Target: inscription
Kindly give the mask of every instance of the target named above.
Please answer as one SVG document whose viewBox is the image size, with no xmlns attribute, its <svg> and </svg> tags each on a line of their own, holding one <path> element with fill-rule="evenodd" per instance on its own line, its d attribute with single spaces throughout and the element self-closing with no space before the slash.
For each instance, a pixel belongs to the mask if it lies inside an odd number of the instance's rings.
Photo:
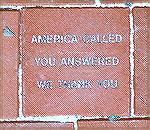
<svg viewBox="0 0 150 130">
<path fill-rule="evenodd" d="M 41 57 L 36 57 L 35 60 L 36 65 L 39 66 L 44 66 L 42 67 L 51 66 L 55 66 L 56 64 L 56 59 L 53 57 L 43 57 L 39 58 Z"/>
<path fill-rule="evenodd" d="M 73 34 L 60 35 L 56 34 L 52 35 L 51 34 L 37 35 L 33 35 L 31 39 L 31 43 L 34 44 L 58 44 L 62 43 L 67 44 L 71 43 L 72 44 L 76 44 L 80 41 L 81 41 L 86 44 L 116 44 L 121 43 L 123 39 L 122 35 L 118 34 L 114 34 L 108 33 L 110 34 L 85 34 L 81 36 L 80 34 L 80 36 Z M 119 58 L 116 57 L 118 56 L 104 57 L 87 57 L 89 56 L 81 57 L 62 57 L 59 59 L 52 56 L 42 57 L 43 56 L 38 56 L 34 58 L 35 65 L 41 67 L 53 67 L 57 66 L 72 67 L 89 66 L 117 66 L 119 63 Z M 92 84 L 91 80 L 63 80 L 59 79 L 61 80 L 57 80 L 57 88 L 72 89 L 91 89 L 93 85 Z M 97 80 L 95 81 L 96 85 L 95 86 L 96 88 L 100 88 L 102 87 L 106 89 L 111 88 L 117 88 L 118 84 L 117 80 L 111 80 L 105 79 L 107 80 Z M 53 89 L 52 80 L 39 80 L 41 81 L 37 81 L 38 88 L 41 89 Z"/>
<path fill-rule="evenodd" d="M 122 36 L 118 34 L 113 34 L 99 35 L 88 35 L 86 34 L 83 38 L 84 43 L 118 43 L 122 42 Z"/>
<path fill-rule="evenodd" d="M 111 43 L 109 44 L 114 43 L 121 43 L 123 39 L 121 35 L 119 34 L 94 34 L 88 35 L 90 34 L 86 34 L 83 36 L 79 36 L 72 34 L 60 35 L 56 35 L 46 34 L 44 35 L 33 35 L 31 39 L 31 43 L 34 44 L 40 43 L 41 44 L 57 44 L 62 43 L 69 44 L 67 43 L 76 44 L 80 41 L 78 40 L 80 40 L 87 44 L 88 43 L 95 43 L 106 44 Z"/>
<path fill-rule="evenodd" d="M 77 36 L 72 34 L 68 35 L 63 35 L 65 36 L 59 35 L 53 35 L 47 34 L 45 35 L 37 35 L 39 36 L 33 35 L 32 38 L 31 43 L 49 43 L 47 44 L 56 43 L 77 43 L 78 41 L 78 40 Z"/>
<path fill-rule="evenodd" d="M 81 89 L 87 88 L 91 88 L 91 81 L 89 80 L 71 80 L 73 81 L 69 80 L 68 81 L 64 80 L 58 80 L 59 86 L 59 88 L 77 88 L 75 89 L 83 88 Z"/>
<path fill-rule="evenodd" d="M 44 80 L 46 81 L 39 80 L 41 81 L 37 81 L 38 87 L 38 88 L 47 89 L 45 88 L 49 89 L 52 89 L 52 80 L 46 80 L 48 81 Z"/>
<path fill-rule="evenodd" d="M 41 89 L 50 89 L 54 88 L 67 89 L 90 89 L 95 85 L 92 85 L 92 81 L 90 80 L 60 80 L 62 79 L 55 81 L 57 85 L 57 86 L 54 87 L 52 84 L 53 84 L 53 81 L 51 80 L 43 80 L 37 81 L 38 88 Z M 97 88 L 101 88 L 102 87 L 106 89 L 111 88 L 117 88 L 118 84 L 118 81 L 116 80 L 97 80 L 95 81 L 97 85 L 96 89 Z"/>
<path fill-rule="evenodd" d="M 97 82 L 97 87 L 101 87 L 101 86 L 107 89 L 108 88 L 117 88 L 118 84 L 117 80 L 99 80 L 95 81 Z"/>
<path fill-rule="evenodd" d="M 65 66 L 73 66 L 77 67 L 82 66 L 115 66 L 119 64 L 119 59 L 116 57 L 77 57 L 67 58 L 63 57 L 59 60 L 61 61 L 58 61 L 58 65 Z M 54 57 L 36 57 L 35 60 L 35 64 L 38 66 L 46 67 L 49 66 L 56 66 L 56 58 Z"/>
</svg>

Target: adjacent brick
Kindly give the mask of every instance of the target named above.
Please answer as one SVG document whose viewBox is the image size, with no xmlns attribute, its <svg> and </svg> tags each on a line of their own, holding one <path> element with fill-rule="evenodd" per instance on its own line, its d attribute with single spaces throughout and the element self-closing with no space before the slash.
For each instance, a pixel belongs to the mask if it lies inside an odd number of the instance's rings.
<svg viewBox="0 0 150 130">
<path fill-rule="evenodd" d="M 26 122 L 23 123 L 23 122 L 18 123 L 20 122 L 11 122 L 9 123 L 1 123 L 0 125 L 0 129 L 3 130 L 40 130 L 38 129 L 42 130 L 40 129 L 45 130 L 74 130 L 73 128 L 73 124 L 71 123 L 53 123 L 49 122 L 47 123 L 45 122 L 46 123 L 37 122 L 39 123 L 35 122 L 31 122 L 33 123 L 29 122 L 28 123 Z"/>
<path fill-rule="evenodd" d="M 17 0 L 1 0 L 0 3 L 0 4 L 5 6 L 10 5 L 20 5 L 24 6 L 29 5 L 35 5 L 40 6 L 45 5 L 60 4 L 58 5 L 63 4 L 95 4 L 96 0 L 21 0 L 23 1 Z M 126 4 L 127 3 L 143 3 L 145 2 L 150 3 L 150 0 L 99 0 L 99 2 L 103 4 L 103 3 L 108 4 L 118 3 L 122 3 Z"/>
<path fill-rule="evenodd" d="M 19 6 L 20 5 L 24 6 L 29 5 L 35 5 L 39 6 L 46 5 L 51 5 L 55 4 L 53 5 L 60 4 L 58 5 L 63 4 L 94 4 L 95 2 L 95 0 L 20 0 L 22 1 L 18 0 L 1 0 L 0 3 L 0 5 L 6 6 L 9 5 L 15 5 Z"/>
<path fill-rule="evenodd" d="M 0 58 L 1 56 L 0 61 L 0 66 L 1 68 L 3 64 L 2 61 L 2 52 L 3 48 L 2 50 L 3 47 L 1 43 L 0 46 Z M 0 105 L 2 108 L 2 102 L 3 94 L 2 90 L 3 90 L 1 86 L 0 88 Z M 1 73 L 3 73 L 3 69 L 0 69 L 0 83 L 2 83 L 3 74 Z M 3 26 L 1 21 L 0 25 L 0 29 L 2 32 L 2 26 Z M 0 113 L 0 117 L 2 117 L 3 113 L 1 109 Z M 2 19 L 2 11 L 0 14 L 0 19 Z M 0 38 L 1 40 L 2 38 L 2 33 L 1 31 Z"/>
<path fill-rule="evenodd" d="M 0 37 L 1 41 L 0 46 L 0 87 L 0 103 L 1 101 L 0 107 L 1 115 L 0 113 L 0 118 L 9 118 L 7 119 L 16 118 L 18 115 L 18 93 L 17 95 L 18 89 L 17 73 L 18 63 L 18 59 L 19 53 L 18 55 L 19 35 L 19 13 L 15 11 L 0 11 L 1 24 L 0 25 Z"/>
<path fill-rule="evenodd" d="M 123 121 L 116 121 L 112 122 L 108 121 L 80 121 L 78 122 L 79 128 L 79 130 L 149 130 L 150 126 L 149 124 L 150 122 L 149 120 L 125 120 Z"/>
<path fill-rule="evenodd" d="M 138 115 L 149 115 L 150 113 L 150 104 L 149 100 L 150 96 L 150 91 L 149 87 L 150 79 L 149 75 L 150 71 L 150 55 L 149 51 L 150 47 L 150 40 L 149 35 L 150 23 L 149 19 L 150 15 L 150 9 L 148 8 L 135 8 L 133 12 L 134 14 L 134 27 L 135 35 L 134 39 L 135 47 L 135 104 L 135 114 Z"/>
<path fill-rule="evenodd" d="M 23 11 L 23 81 L 23 111 L 25 116 L 37 116 L 60 115 L 73 115 L 100 116 L 112 115 L 113 114 L 124 116 L 128 116 L 130 111 L 130 90 L 129 83 L 130 85 L 129 58 L 129 9 L 119 9 L 115 8 L 111 9 L 95 9 L 91 8 L 77 9 L 78 8 L 70 9 L 40 9 L 27 9 Z M 76 67 L 74 66 L 70 67 L 60 66 L 60 59 L 63 57 L 67 58 L 68 57 L 112 57 L 114 56 L 119 59 L 119 64 L 115 66 L 84 66 Z M 44 35 L 44 34 L 59 35 L 73 34 L 78 36 L 79 40 L 78 44 L 67 44 L 63 43 L 51 44 L 31 43 L 33 36 Z M 82 41 L 82 37 L 86 34 L 120 34 L 123 38 L 120 43 L 106 44 L 87 44 Z M 86 80 L 90 79 L 92 83 L 92 88 L 79 89 L 73 88 L 72 89 L 58 88 L 57 80 L 61 80 Z M 36 65 L 35 58 L 41 57 L 55 57 L 57 62 L 55 67 Z M 96 80 L 106 80 L 104 79 L 113 80 L 118 80 L 118 87 L 115 89 L 111 87 L 107 89 L 101 86 L 97 89 Z M 40 80 L 42 81 L 53 80 L 53 89 L 42 89 L 37 87 Z"/>
<path fill-rule="evenodd" d="M 110 4 L 115 3 L 139 3 L 150 2 L 150 0 L 102 0 L 101 3 L 108 3 L 106 4 L 112 3 Z"/>
</svg>

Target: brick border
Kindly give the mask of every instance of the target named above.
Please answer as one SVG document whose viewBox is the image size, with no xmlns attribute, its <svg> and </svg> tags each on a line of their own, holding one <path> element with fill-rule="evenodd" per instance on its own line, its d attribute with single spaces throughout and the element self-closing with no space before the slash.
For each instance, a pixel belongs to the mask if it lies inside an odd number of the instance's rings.
<svg viewBox="0 0 150 130">
<path fill-rule="evenodd" d="M 15 10 L 19 11 L 20 15 L 20 37 L 19 35 L 20 43 L 20 49 L 19 47 L 20 54 L 18 71 L 19 75 L 18 76 L 19 90 L 18 88 L 19 104 L 19 117 L 16 119 L 0 119 L 0 123 L 6 122 L 21 121 L 29 121 L 38 122 L 36 121 L 45 122 L 45 121 L 52 122 L 57 122 L 74 123 L 74 129 L 77 130 L 78 128 L 78 124 L 76 123 L 80 120 L 95 120 L 110 121 L 109 117 L 107 116 L 103 117 L 99 116 L 93 116 L 89 117 L 85 116 L 74 116 L 76 115 L 68 116 L 56 116 L 38 117 L 25 117 L 23 116 L 22 107 L 23 107 L 22 102 L 23 102 L 22 97 L 23 92 L 22 91 L 23 87 L 22 89 L 22 33 L 23 29 L 22 24 L 22 15 L 21 11 L 26 8 L 73 8 L 77 7 L 84 8 L 88 7 L 97 8 L 129 8 L 130 10 L 129 14 L 130 30 L 130 116 L 123 116 L 118 119 L 119 120 L 148 120 L 150 119 L 150 115 L 146 116 L 147 115 L 139 116 L 135 116 L 134 113 L 135 96 L 134 91 L 134 47 L 134 24 L 133 9 L 136 7 L 144 7 L 148 8 L 150 7 L 150 3 L 137 3 L 133 4 L 129 3 L 122 4 L 124 3 L 112 4 L 102 4 L 101 5 L 100 0 L 95 0 L 95 4 L 86 4 L 73 4 L 53 5 L 44 5 L 39 7 L 35 6 L 0 6 L 0 10 Z"/>
</svg>

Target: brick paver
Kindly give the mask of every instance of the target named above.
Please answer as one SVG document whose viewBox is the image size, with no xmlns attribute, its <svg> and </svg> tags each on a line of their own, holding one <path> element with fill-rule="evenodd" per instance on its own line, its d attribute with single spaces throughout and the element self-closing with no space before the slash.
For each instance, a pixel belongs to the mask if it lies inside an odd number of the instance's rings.
<svg viewBox="0 0 150 130">
<path fill-rule="evenodd" d="M 18 66 L 18 60 L 19 52 L 18 54 L 19 36 L 19 19 L 20 21 L 19 13 L 15 11 L 0 11 L 1 22 L 0 31 L 1 31 L 0 36 L 1 39 L 0 48 L 1 53 L 0 58 L 1 65 L 0 66 L 1 73 L 0 74 L 1 76 L 0 85 L 1 83 L 0 88 L 1 92 L 0 93 L 1 96 L 0 101 L 1 101 L 0 108 L 1 113 L 0 116 L 2 118 L 9 118 L 9 119 L 13 118 L 17 118 L 18 114 L 18 94 L 17 96 L 18 90 L 18 82 L 17 78 L 18 76 L 17 72 Z"/>
<path fill-rule="evenodd" d="M 23 35 L 23 74 L 24 114 L 30 116 L 66 115 L 71 115 L 76 114 L 86 116 L 105 116 L 114 114 L 118 114 L 122 116 L 126 116 L 129 115 L 130 86 L 129 57 L 129 16 L 128 18 L 129 10 L 127 9 L 77 9 L 36 9 L 30 10 L 30 9 L 23 12 L 23 26 L 24 30 Z M 45 86 L 40 86 L 46 81 L 52 81 L 52 89 Z M 38 38 L 43 35 L 47 36 L 47 41 L 38 41 Z M 89 60 L 89 63 L 80 63 L 79 57 L 83 60 Z M 72 58 L 77 58 L 71 65 L 68 60 Z M 82 86 L 77 83 L 75 85 L 74 81 L 78 82 L 80 81 L 85 82 Z M 64 39 L 60 42 L 59 38 L 60 36 L 64 36 Z M 116 18 L 117 14 L 122 14 L 121 17 Z M 92 42 L 94 36 L 98 39 Z M 72 41 L 72 34 L 76 40 Z M 52 41 L 48 41 L 50 37 L 53 37 Z M 50 60 L 55 60 L 55 65 Z M 52 63 L 47 64 L 48 60 Z M 66 35 L 68 39 L 65 39 Z"/>
<path fill-rule="evenodd" d="M 75 129 L 73 127 L 73 123 L 54 123 L 44 122 L 46 123 L 42 122 L 44 123 L 38 122 L 39 123 L 35 122 L 30 122 L 22 123 L 24 122 L 19 123 L 13 122 L 15 123 L 11 122 L 13 123 L 4 123 L 0 124 L 0 130 L 19 130 L 17 129 L 21 130 L 19 129 L 24 130 L 40 130 L 38 129 L 47 130 L 71 130 Z"/>
<path fill-rule="evenodd" d="M 135 114 L 138 115 L 146 115 L 150 114 L 148 106 L 149 106 L 149 68 L 149 27 L 150 25 L 149 20 L 149 16 L 150 12 L 149 8 L 138 8 L 134 9 L 134 21 L 135 39 L 134 37 L 135 43 L 135 98 L 136 105 L 135 103 Z"/>
<path fill-rule="evenodd" d="M 114 121 L 116 122 L 110 121 L 82 121 L 80 122 L 79 120 L 78 127 L 79 125 L 79 130 L 102 130 L 100 129 L 105 130 L 119 130 L 117 129 L 122 130 L 149 130 L 150 126 L 149 125 L 150 121 L 144 120 L 135 120 L 129 121 L 131 120 L 125 121 L 125 120 L 123 121 Z"/>
</svg>

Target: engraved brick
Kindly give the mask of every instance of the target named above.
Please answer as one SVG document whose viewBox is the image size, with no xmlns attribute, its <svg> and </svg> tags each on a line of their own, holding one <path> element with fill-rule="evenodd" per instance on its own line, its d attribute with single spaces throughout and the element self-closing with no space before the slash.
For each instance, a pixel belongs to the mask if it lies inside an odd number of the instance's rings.
<svg viewBox="0 0 150 130">
<path fill-rule="evenodd" d="M 87 116 L 103 116 L 115 114 L 122 116 L 128 116 L 130 111 L 130 90 L 129 83 L 130 85 L 129 58 L 129 9 L 95 9 L 91 8 L 79 9 L 40 9 L 36 9 L 25 9 L 23 12 L 23 112 L 25 116 L 38 116 L 61 115 L 75 115 L 75 114 Z M 77 57 L 81 58 L 90 57 L 98 57 L 101 59 L 98 65 L 82 65 L 78 66 L 78 61 L 77 66 L 73 65 L 61 65 L 62 58 L 66 58 L 68 57 Z M 86 82 L 82 87 L 78 84 L 81 88 L 76 88 L 75 84 L 73 84 L 73 80 L 77 81 L 82 80 Z M 98 40 L 94 43 L 90 43 L 95 35 L 101 39 L 97 44 Z M 59 88 L 58 80 L 63 80 L 63 84 L 62 88 Z M 52 57 L 56 59 L 56 66 L 51 66 L 53 60 Z M 68 80 L 72 82 L 71 88 Z M 71 37 L 77 35 L 77 39 Z M 52 80 L 52 90 L 50 85 Z M 100 85 L 95 82 L 98 80 Z M 116 60 L 116 56 L 120 61 Z M 90 86 L 89 84 L 88 80 L 90 80 Z M 67 81 L 67 84 L 64 82 Z M 92 35 L 90 39 L 90 35 Z"/>
<path fill-rule="evenodd" d="M 135 8 L 133 12 L 134 14 L 134 27 L 135 35 L 134 39 L 135 43 L 135 104 L 135 114 L 138 115 L 149 115 L 150 113 L 150 104 L 149 99 L 150 97 L 149 82 L 150 64 L 149 66 L 150 57 L 149 48 L 150 50 L 149 33 L 150 23 L 149 19 L 150 15 L 150 9 L 148 8 Z"/>
<path fill-rule="evenodd" d="M 12 118 L 16 118 L 18 114 L 18 99 L 17 95 L 18 90 L 17 85 L 18 85 L 17 76 L 18 56 L 19 34 L 19 13 L 16 11 L 0 11 L 0 18 L 1 22 L 0 27 L 0 37 L 1 41 L 0 46 L 0 104 L 0 118 L 6 118 L 10 119 Z"/>
</svg>

